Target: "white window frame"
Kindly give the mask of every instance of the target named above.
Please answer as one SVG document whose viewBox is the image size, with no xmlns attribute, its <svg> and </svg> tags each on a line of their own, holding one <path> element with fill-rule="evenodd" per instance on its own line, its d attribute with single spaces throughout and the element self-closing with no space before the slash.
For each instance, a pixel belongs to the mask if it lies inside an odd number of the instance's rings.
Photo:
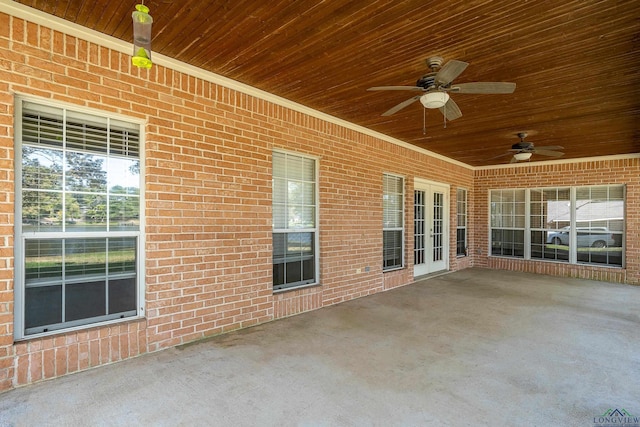
<svg viewBox="0 0 640 427">
<path fill-rule="evenodd" d="M 101 111 L 60 102 L 55 102 L 25 95 L 16 95 L 15 100 L 15 236 L 14 254 L 15 258 L 14 327 L 14 337 L 17 341 L 118 323 L 139 319 L 145 317 L 145 239 L 144 164 L 144 121 Z M 76 121 L 81 116 L 102 118 L 109 124 L 113 120 L 139 128 L 138 150 L 139 170 L 139 228 L 134 231 L 65 231 L 65 222 L 62 221 L 61 230 L 55 231 L 23 230 L 22 211 L 22 194 L 23 106 L 25 102 L 45 113 L 49 109 L 63 110 L 63 118 L 71 111 Z M 135 238 L 137 243 L 136 247 L 135 276 L 135 310 L 131 310 L 125 317 L 115 314 L 62 322 L 54 325 L 52 329 L 37 327 L 28 332 L 25 327 L 26 306 L 26 288 L 25 279 L 26 241 L 34 239 L 45 239 L 60 240 L 62 245 L 68 240 L 93 238 L 98 240 L 113 238 Z M 68 149 L 65 135 L 61 144 L 64 148 L 56 149 L 65 154 Z M 68 286 L 70 282 L 64 276 L 60 282 L 63 287 Z M 108 280 L 109 273 L 105 272 L 104 280 Z M 118 155 L 104 155 L 112 159 Z M 64 126 L 62 133 L 66 135 L 67 130 Z M 28 144 L 37 148 L 37 144 Z M 69 190 L 63 190 L 63 195 Z M 40 332 L 34 331 L 43 328 Z"/>
<path fill-rule="evenodd" d="M 519 189 L 490 189 L 488 193 L 489 226 L 488 256 L 533 260 L 543 262 L 552 262 L 606 268 L 625 268 L 626 260 L 625 236 L 627 223 L 626 210 L 627 205 L 626 184 L 599 184 L 583 186 L 562 186 Z M 605 187 L 622 189 L 623 205 L 622 231 L 614 231 L 610 234 L 620 235 L 621 259 L 620 265 L 587 261 L 579 261 L 578 256 L 578 244 L 576 225 L 579 221 L 576 212 L 581 206 L 577 203 L 578 199 L 577 195 L 581 190 Z M 569 210 L 569 229 L 568 260 L 560 259 L 548 259 L 531 256 L 531 232 L 542 230 L 531 226 L 531 191 L 561 189 L 570 191 Z M 492 245 L 493 229 L 508 229 L 504 227 L 492 227 L 491 217 L 492 203 L 492 195 L 494 191 L 525 191 L 525 212 L 524 241 L 524 256 L 492 255 Z M 592 220 L 599 223 L 603 220 Z"/>
<path fill-rule="evenodd" d="M 383 243 L 382 247 L 383 263 L 382 261 L 383 272 L 386 272 L 401 269 L 405 267 L 405 186 L 405 176 L 389 173 L 383 173 Z M 400 240 L 401 261 L 400 265 L 385 266 L 385 252 L 386 248 L 384 236 L 385 232 L 400 232 L 401 239 Z M 396 213 L 400 211 L 401 217 L 401 227 L 387 225 L 385 220 L 390 214 L 386 209 L 385 202 L 386 198 L 399 196 L 401 206 L 400 210 L 396 209 Z M 387 179 L 400 180 L 402 192 L 398 193 L 388 194 L 385 190 L 385 183 Z"/>
<path fill-rule="evenodd" d="M 288 157 L 303 159 L 302 160 L 314 161 L 314 191 L 313 195 L 315 203 L 314 206 L 314 227 L 302 226 L 298 227 L 294 223 L 285 227 L 276 227 L 276 212 L 273 208 L 272 231 L 272 246 L 276 235 L 285 235 L 293 233 L 311 233 L 313 237 L 313 263 L 314 261 L 313 279 L 303 280 L 290 283 L 286 283 L 286 265 L 285 268 L 285 279 L 284 283 L 275 285 L 276 276 L 275 271 L 272 278 L 272 284 L 274 293 L 284 292 L 288 291 L 312 286 L 316 286 L 320 284 L 320 243 L 319 214 L 320 210 L 319 193 L 319 158 L 317 157 L 286 150 L 278 149 L 273 149 L 273 155 L 285 156 L 285 169 Z M 276 187 L 275 184 L 275 165 L 272 159 L 272 166 L 274 169 L 272 172 L 272 208 L 275 206 L 274 200 Z M 276 262 L 276 255 L 275 250 L 273 252 L 272 264 L 274 267 L 278 264 L 286 264 L 286 262 Z M 286 204 L 289 200 L 289 196 L 287 192 L 287 197 Z M 288 180 L 288 174 L 285 172 L 286 179 Z M 271 248 L 275 249 L 275 245 Z"/>
<path fill-rule="evenodd" d="M 528 192 L 523 189 L 518 189 L 508 188 L 506 189 L 493 189 L 488 191 L 488 227 L 489 231 L 488 242 L 488 252 L 489 256 L 504 257 L 519 259 L 527 258 L 528 238 L 527 230 L 528 222 Z M 505 232 L 518 233 L 523 232 L 523 256 L 501 254 L 493 255 L 493 245 L 497 242 L 493 242 L 493 229 Z M 524 201 L 519 201 L 515 199 L 508 203 L 499 202 L 499 216 L 495 225 L 493 222 L 492 208 L 493 202 L 492 196 L 494 191 L 500 191 L 501 193 L 512 192 L 514 196 L 519 192 L 524 191 Z M 508 242 L 499 242 L 502 249 L 508 243 L 513 243 L 511 249 L 515 250 L 514 246 L 519 242 L 514 241 Z M 503 211 L 502 207 L 510 207 L 510 212 L 506 215 L 502 215 Z M 518 213 L 518 204 L 524 204 L 524 212 Z M 524 221 L 521 228 L 518 224 L 518 217 L 522 217 Z"/>
<path fill-rule="evenodd" d="M 468 190 L 465 188 L 458 188 L 456 194 L 456 212 L 457 220 L 456 231 L 456 256 L 461 257 L 467 256 L 468 240 L 468 231 L 467 227 L 468 221 Z M 458 230 L 464 230 L 464 253 L 458 252 Z M 460 213 L 461 207 L 461 203 L 464 209 L 464 213 L 462 214 Z M 460 195 L 463 194 L 463 201 L 460 200 Z"/>
</svg>

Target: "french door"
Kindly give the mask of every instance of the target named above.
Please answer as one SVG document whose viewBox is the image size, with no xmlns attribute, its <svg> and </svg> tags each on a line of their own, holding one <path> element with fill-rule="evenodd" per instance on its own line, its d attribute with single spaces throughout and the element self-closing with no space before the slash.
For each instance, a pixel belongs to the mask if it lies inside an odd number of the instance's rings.
<svg viewBox="0 0 640 427">
<path fill-rule="evenodd" d="M 449 226 L 448 222 L 449 206 L 449 187 L 445 185 L 416 180 L 414 187 L 414 277 L 448 269 L 449 237 Z"/>
</svg>

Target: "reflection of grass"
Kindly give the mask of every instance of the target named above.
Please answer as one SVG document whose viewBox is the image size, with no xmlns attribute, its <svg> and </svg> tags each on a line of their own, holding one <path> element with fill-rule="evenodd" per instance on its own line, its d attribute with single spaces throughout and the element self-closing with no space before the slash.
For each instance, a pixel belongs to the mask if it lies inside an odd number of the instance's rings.
<svg viewBox="0 0 640 427">
<path fill-rule="evenodd" d="M 66 254 L 65 258 L 65 268 L 68 274 L 80 274 L 87 271 L 96 272 L 104 272 L 107 260 L 107 253 L 103 252 L 89 252 L 85 253 Z M 59 276 L 62 269 L 62 256 L 47 256 L 45 257 L 27 257 L 26 262 L 26 272 L 28 276 L 36 274 L 39 277 L 46 277 Z M 131 271 L 135 269 L 135 250 L 122 250 L 120 251 L 110 251 L 108 255 L 110 271 Z"/>
<path fill-rule="evenodd" d="M 576 252 L 622 252 L 622 247 L 606 247 L 602 248 L 584 247 L 578 247 Z M 545 248 L 550 249 L 564 250 L 568 251 L 570 246 L 564 245 L 559 245 L 547 244 Z"/>
</svg>

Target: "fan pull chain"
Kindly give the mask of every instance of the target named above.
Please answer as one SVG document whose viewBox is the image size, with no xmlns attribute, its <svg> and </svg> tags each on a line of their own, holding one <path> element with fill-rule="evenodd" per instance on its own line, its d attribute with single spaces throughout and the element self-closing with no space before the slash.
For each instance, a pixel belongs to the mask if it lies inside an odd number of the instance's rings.
<svg viewBox="0 0 640 427">
<path fill-rule="evenodd" d="M 445 130 L 446 128 L 447 123 L 446 110 L 447 112 L 446 107 L 446 103 L 445 106 L 443 108 L 444 125 Z"/>
<path fill-rule="evenodd" d="M 426 135 L 426 108 L 423 108 L 423 135 Z"/>
</svg>

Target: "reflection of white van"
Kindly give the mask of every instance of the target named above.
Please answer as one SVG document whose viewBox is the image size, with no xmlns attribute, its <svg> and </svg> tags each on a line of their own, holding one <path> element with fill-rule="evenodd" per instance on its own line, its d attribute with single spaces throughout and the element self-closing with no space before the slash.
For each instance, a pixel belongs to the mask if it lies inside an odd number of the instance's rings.
<svg viewBox="0 0 640 427">
<path fill-rule="evenodd" d="M 577 227 L 577 247 L 588 247 L 601 248 L 611 246 L 615 246 L 615 242 L 611 233 L 607 227 Z M 564 245 L 569 245 L 570 226 L 567 226 L 556 232 L 549 233 L 547 239 L 547 244 Z"/>
</svg>

